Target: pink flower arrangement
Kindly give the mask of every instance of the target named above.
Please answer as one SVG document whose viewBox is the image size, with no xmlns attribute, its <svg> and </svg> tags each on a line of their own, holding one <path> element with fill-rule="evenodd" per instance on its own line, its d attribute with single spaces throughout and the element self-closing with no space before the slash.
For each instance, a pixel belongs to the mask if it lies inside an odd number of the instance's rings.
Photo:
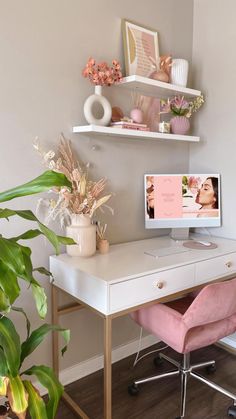
<svg viewBox="0 0 236 419">
<path fill-rule="evenodd" d="M 203 95 L 200 95 L 192 101 L 188 101 L 183 97 L 185 96 L 175 96 L 174 98 L 166 100 L 161 100 L 161 113 L 166 113 L 170 112 L 174 114 L 175 115 L 181 116 L 185 116 L 189 119 L 191 117 L 193 112 L 195 112 L 201 107 L 204 102 L 204 100 Z"/>
<path fill-rule="evenodd" d="M 120 63 L 116 60 L 112 60 L 112 64 L 111 68 L 106 62 L 103 62 L 96 64 L 96 62 L 93 58 L 89 58 L 85 68 L 83 70 L 82 75 L 86 78 L 88 78 L 92 84 L 104 86 L 104 85 L 109 86 L 114 85 L 112 84 L 119 83 L 122 79 L 122 75 Z"/>
</svg>

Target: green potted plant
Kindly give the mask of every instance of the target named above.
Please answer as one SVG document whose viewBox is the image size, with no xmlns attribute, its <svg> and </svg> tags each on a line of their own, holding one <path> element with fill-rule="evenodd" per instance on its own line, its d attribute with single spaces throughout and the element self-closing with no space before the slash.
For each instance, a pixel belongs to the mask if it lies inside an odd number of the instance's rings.
<svg viewBox="0 0 236 419">
<path fill-rule="evenodd" d="M 11 409 L 19 419 L 24 419 L 28 410 L 33 419 L 54 419 L 63 389 L 52 369 L 44 365 L 34 366 L 24 371 L 23 364 L 24 360 L 35 350 L 49 332 L 57 330 L 63 334 L 67 345 L 69 338 L 69 331 L 62 329 L 57 325 L 44 324 L 31 333 L 29 320 L 23 308 L 14 305 L 21 292 L 20 280 L 26 281 L 32 293 L 40 318 L 44 319 L 47 312 L 47 299 L 43 288 L 35 278 L 35 272 L 50 276 L 50 272 L 43 267 L 33 267 L 30 247 L 20 244 L 21 241 L 32 239 L 40 235 L 45 236 L 53 246 L 58 255 L 60 244 L 75 244 L 72 239 L 59 236 L 39 221 L 31 210 L 14 210 L 6 208 L 0 208 L 0 221 L 4 218 L 8 220 L 13 216 L 17 216 L 37 224 L 37 228 L 28 230 L 19 236 L 7 238 L 0 234 L 0 354 L 0 396 L 7 396 Z M 71 188 L 71 184 L 64 174 L 46 170 L 42 175 L 27 183 L 10 190 L 0 193 L 0 203 L 20 197 L 39 193 L 55 187 L 66 187 Z M 25 317 L 27 334 L 24 342 L 21 341 L 13 322 L 8 316 L 12 310 L 22 313 Z M 38 391 L 29 379 L 33 374 L 37 379 L 48 391 L 48 403 L 44 402 Z M 64 353 L 66 347 L 61 351 Z"/>
</svg>

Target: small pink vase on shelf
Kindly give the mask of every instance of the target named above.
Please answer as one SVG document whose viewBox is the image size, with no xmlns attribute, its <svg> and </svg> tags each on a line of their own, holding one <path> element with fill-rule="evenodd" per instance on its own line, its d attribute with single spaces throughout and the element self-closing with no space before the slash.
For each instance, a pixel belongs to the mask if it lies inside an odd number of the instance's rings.
<svg viewBox="0 0 236 419">
<path fill-rule="evenodd" d="M 171 117 L 170 124 L 171 128 L 171 132 L 174 134 L 183 135 L 187 134 L 190 128 L 190 124 L 189 119 L 185 116 L 176 116 L 172 118 Z"/>
</svg>

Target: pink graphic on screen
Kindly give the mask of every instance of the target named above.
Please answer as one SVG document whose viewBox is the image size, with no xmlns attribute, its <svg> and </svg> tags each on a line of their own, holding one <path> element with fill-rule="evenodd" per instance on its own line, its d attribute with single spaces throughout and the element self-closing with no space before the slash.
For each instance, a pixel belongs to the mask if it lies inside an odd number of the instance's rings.
<svg viewBox="0 0 236 419">
<path fill-rule="evenodd" d="M 209 175 L 146 175 L 146 201 L 147 217 L 157 219 L 169 219 L 211 217 L 220 217 L 219 200 L 219 175 Z"/>
<path fill-rule="evenodd" d="M 154 218 L 179 218 L 183 216 L 183 211 L 182 207 L 183 203 L 182 196 L 182 176 L 154 176 Z"/>
</svg>

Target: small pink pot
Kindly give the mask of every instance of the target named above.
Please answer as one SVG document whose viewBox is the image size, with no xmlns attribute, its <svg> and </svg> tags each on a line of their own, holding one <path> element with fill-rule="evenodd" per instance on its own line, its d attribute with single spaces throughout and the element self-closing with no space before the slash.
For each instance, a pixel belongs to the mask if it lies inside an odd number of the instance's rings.
<svg viewBox="0 0 236 419">
<path fill-rule="evenodd" d="M 174 134 L 183 135 L 187 134 L 190 128 L 190 122 L 188 118 L 184 116 L 175 116 L 170 120 L 171 132 Z"/>
</svg>

